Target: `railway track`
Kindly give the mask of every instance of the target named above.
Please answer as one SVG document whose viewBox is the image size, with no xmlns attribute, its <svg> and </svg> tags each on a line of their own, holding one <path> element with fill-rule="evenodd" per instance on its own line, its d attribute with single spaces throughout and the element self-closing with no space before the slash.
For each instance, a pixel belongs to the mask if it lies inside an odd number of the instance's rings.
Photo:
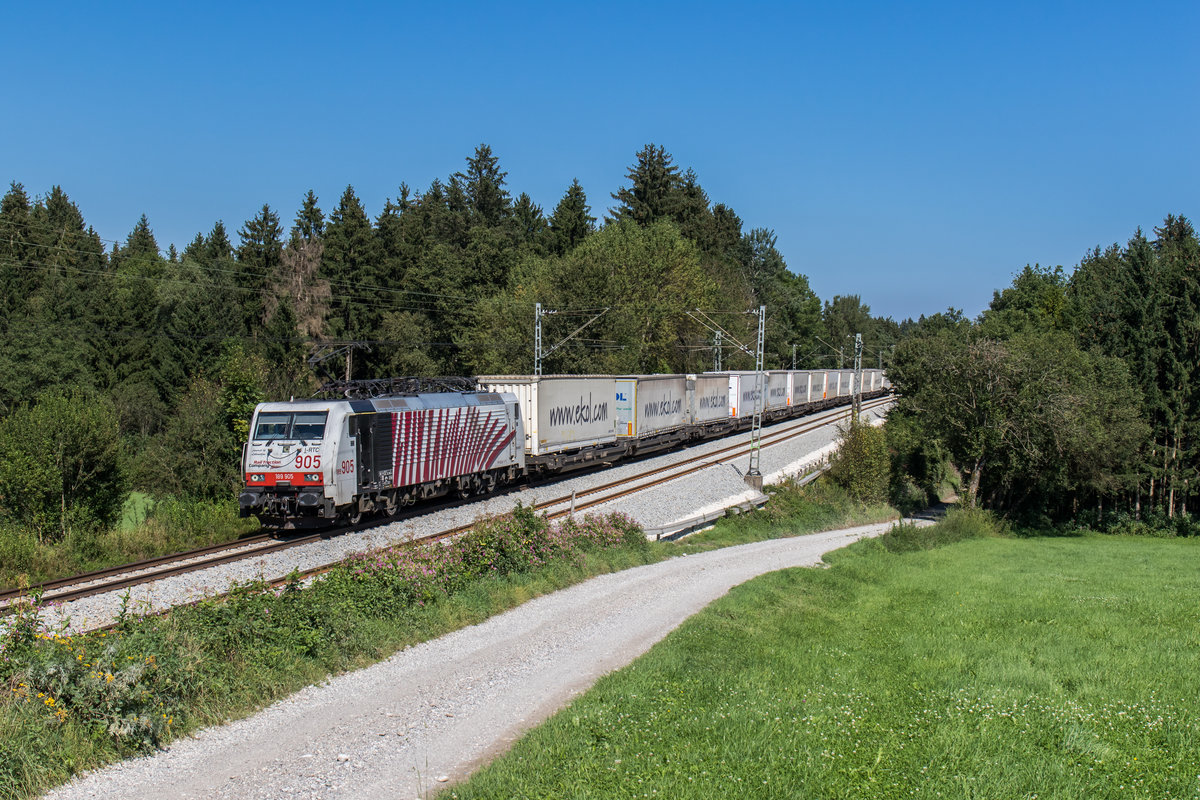
<svg viewBox="0 0 1200 800">
<path fill-rule="evenodd" d="M 41 603 L 64 603 L 96 595 L 123 590 L 171 577 L 283 551 L 352 531 L 367 529 L 381 523 L 377 518 L 368 523 L 327 529 L 310 534 L 278 539 L 271 534 L 263 533 L 178 554 L 168 555 L 44 583 L 25 589 L 12 589 L 0 592 L 0 615 L 7 614 L 20 598 L 39 592 Z M 719 449 L 582 490 L 535 503 L 533 507 L 554 519 L 601 505 L 748 455 L 751 447 L 748 443 L 737 443 Z M 760 446 L 769 448 L 848 417 L 848 407 L 838 407 L 793 421 L 788 427 L 776 426 L 763 432 Z M 455 536 L 470 529 L 473 522 L 411 540 L 409 544 L 427 543 Z M 430 512 L 427 506 L 384 518 L 383 525 L 402 521 Z M 301 579 L 318 575 L 333 568 L 339 561 L 299 572 Z M 478 497 L 440 503 L 436 510 L 453 508 L 475 502 Z M 887 405 L 889 397 L 863 403 L 863 411 Z"/>
</svg>

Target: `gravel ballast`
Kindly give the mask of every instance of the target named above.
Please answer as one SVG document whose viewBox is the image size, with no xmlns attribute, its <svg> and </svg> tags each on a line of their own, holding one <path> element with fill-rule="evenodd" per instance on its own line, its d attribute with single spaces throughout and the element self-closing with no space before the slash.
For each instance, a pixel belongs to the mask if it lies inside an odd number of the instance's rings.
<svg viewBox="0 0 1200 800">
<path fill-rule="evenodd" d="M 295 798 L 426 797 L 449 781 L 461 780 L 607 673 L 628 664 L 690 616 L 738 584 L 772 570 L 818 564 L 825 553 L 859 539 L 887 531 L 889 522 L 848 529 L 732 547 L 605 575 L 534 600 L 483 623 L 408 649 L 374 666 L 308 688 L 250 718 L 200 732 L 155 755 L 127 761 L 80 778 L 46 796 L 55 800 L 82 798 Z"/>
</svg>

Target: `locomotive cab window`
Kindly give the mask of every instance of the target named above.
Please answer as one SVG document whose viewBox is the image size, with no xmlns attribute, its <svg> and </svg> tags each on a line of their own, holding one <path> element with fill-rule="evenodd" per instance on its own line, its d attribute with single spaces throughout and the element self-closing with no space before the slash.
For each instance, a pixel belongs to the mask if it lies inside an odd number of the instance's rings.
<svg viewBox="0 0 1200 800">
<path fill-rule="evenodd" d="M 322 440 L 326 422 L 326 412 L 299 412 L 295 414 L 292 426 L 291 438 L 303 440 Z"/>
<path fill-rule="evenodd" d="M 291 413 L 267 412 L 259 415 L 254 436 L 255 440 L 264 440 L 283 439 L 287 437 L 292 415 Z"/>
<path fill-rule="evenodd" d="M 309 441 L 322 440 L 328 412 L 320 412 L 264 412 L 259 415 L 255 429 L 254 439 L 259 441 L 280 439 Z"/>
</svg>

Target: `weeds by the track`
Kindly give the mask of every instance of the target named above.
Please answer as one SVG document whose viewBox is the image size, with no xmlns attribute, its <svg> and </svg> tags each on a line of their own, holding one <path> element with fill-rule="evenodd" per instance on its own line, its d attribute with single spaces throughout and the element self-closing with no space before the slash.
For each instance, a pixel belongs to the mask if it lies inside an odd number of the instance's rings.
<svg viewBox="0 0 1200 800">
<path fill-rule="evenodd" d="M 238 518 L 236 506 L 229 502 L 187 501 L 168 498 L 152 503 L 146 496 L 134 493 L 126 504 L 126 515 L 121 524 L 110 530 L 75 528 L 60 540 L 39 542 L 34 533 L 15 524 L 0 522 L 0 588 L 15 588 L 23 583 L 37 583 L 231 540 L 259 528 L 257 520 Z"/>
<path fill-rule="evenodd" d="M 1193 682 L 1200 665 L 1195 609 L 1200 603 L 1200 542 L 1099 536 L 1024 539 L 1004 536 L 986 513 L 954 512 L 936 528 L 901 531 L 830 554 L 830 570 L 785 570 L 745 583 L 692 619 L 628 668 L 610 676 L 467 783 L 440 796 L 448 798 L 521 797 L 623 798 L 804 797 L 875 798 L 1002 797 L 1007 798 L 1194 797 L 1198 783 L 1200 707 Z"/>
</svg>

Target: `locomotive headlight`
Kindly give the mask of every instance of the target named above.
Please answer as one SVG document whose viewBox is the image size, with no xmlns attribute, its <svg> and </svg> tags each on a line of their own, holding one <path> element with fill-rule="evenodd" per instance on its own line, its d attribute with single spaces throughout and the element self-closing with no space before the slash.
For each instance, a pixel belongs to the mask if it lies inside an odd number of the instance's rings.
<svg viewBox="0 0 1200 800">
<path fill-rule="evenodd" d="M 254 473 L 249 476 L 251 482 L 265 482 L 265 475 L 258 473 Z"/>
<path fill-rule="evenodd" d="M 318 482 L 322 480 L 322 476 L 318 473 L 312 473 L 308 474 L 305 474 L 304 478 L 306 482 Z"/>
</svg>

